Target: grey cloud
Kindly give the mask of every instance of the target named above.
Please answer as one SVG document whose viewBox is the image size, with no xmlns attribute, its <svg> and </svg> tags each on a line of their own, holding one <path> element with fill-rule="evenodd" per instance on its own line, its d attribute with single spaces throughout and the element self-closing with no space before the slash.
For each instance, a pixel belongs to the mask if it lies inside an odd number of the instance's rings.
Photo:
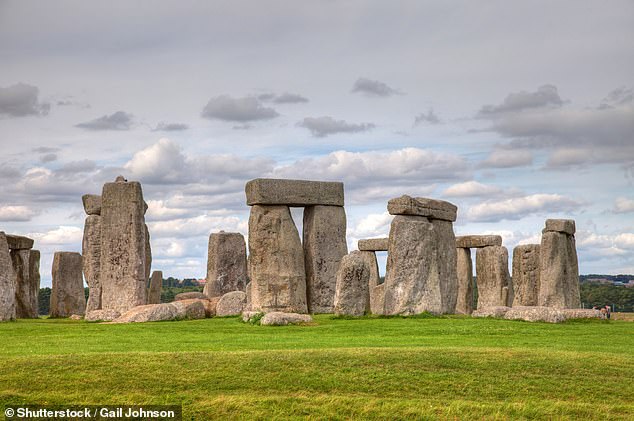
<svg viewBox="0 0 634 421">
<path fill-rule="evenodd" d="M 232 126 L 232 129 L 235 130 L 249 130 L 253 128 L 254 126 L 250 124 L 242 124 L 238 125 Z"/>
<path fill-rule="evenodd" d="M 244 122 L 273 119 L 279 115 L 273 108 L 265 107 L 261 104 L 260 100 L 254 97 L 234 98 L 224 95 L 212 98 L 203 109 L 201 116 L 208 119 L 216 119 L 225 121 L 240 122 Z"/>
<path fill-rule="evenodd" d="M 151 131 L 183 131 L 189 129 L 189 127 L 187 124 L 179 123 L 169 123 L 161 122 L 157 124 L 157 126 Z"/>
<path fill-rule="evenodd" d="M 12 117 L 20 117 L 32 115 L 39 116 L 47 115 L 50 109 L 50 104 L 46 103 L 40 103 L 38 100 L 39 89 L 37 87 L 21 83 L 19 83 L 5 88 L 0 88 L 0 115 L 4 115 Z"/>
<path fill-rule="evenodd" d="M 557 88 L 552 85 L 543 85 L 534 92 L 529 92 L 523 91 L 509 94 L 500 105 L 486 105 L 482 107 L 478 114 L 481 116 L 490 116 L 510 112 L 516 112 L 528 109 L 532 109 L 551 106 L 552 107 L 559 107 L 564 104 L 558 93 Z"/>
<path fill-rule="evenodd" d="M 440 123 L 441 122 L 437 115 L 434 113 L 433 109 L 429 109 L 427 113 L 428 114 L 422 113 L 415 117 L 414 126 L 425 123 L 428 124 L 435 125 Z"/>
<path fill-rule="evenodd" d="M 275 97 L 272 101 L 275 103 L 280 104 L 302 103 L 306 103 L 310 101 L 306 98 L 298 94 L 286 93 L 284 93 L 280 95 Z"/>
<path fill-rule="evenodd" d="M 21 172 L 16 168 L 2 164 L 0 164 L 0 178 L 5 180 L 18 178 L 21 176 Z"/>
<path fill-rule="evenodd" d="M 622 105 L 632 103 L 634 100 L 634 91 L 630 88 L 623 87 L 619 87 L 608 94 L 601 102 L 599 107 L 600 109 L 616 107 Z"/>
<path fill-rule="evenodd" d="M 133 116 L 130 114 L 123 111 L 118 111 L 110 115 L 105 115 L 90 121 L 78 124 L 74 127 L 84 128 L 83 129 L 98 131 L 115 130 L 123 131 L 130 130 L 133 120 Z"/>
<path fill-rule="evenodd" d="M 355 133 L 368 131 L 376 127 L 371 123 L 361 123 L 359 124 L 349 123 L 343 120 L 336 120 L 329 116 L 323 116 L 321 117 L 306 117 L 302 122 L 298 123 L 298 126 L 306 128 L 310 131 L 313 136 L 320 137 L 325 137 L 329 135 L 340 133 Z"/>
<path fill-rule="evenodd" d="M 45 163 L 56 161 L 58 158 L 57 154 L 53 153 L 50 153 L 40 156 L 40 162 Z"/>
<path fill-rule="evenodd" d="M 510 168 L 531 165 L 533 162 L 533 154 L 530 150 L 510 148 L 495 148 L 484 161 L 477 165 L 481 168 Z"/>
<path fill-rule="evenodd" d="M 54 147 L 47 147 L 43 146 L 41 147 L 34 148 L 33 147 L 32 152 L 41 153 L 47 153 L 56 152 L 60 150 L 60 148 Z"/>
<path fill-rule="evenodd" d="M 86 160 L 68 162 L 56 171 L 57 174 L 64 175 L 73 175 L 75 174 L 91 172 L 97 169 L 97 165 L 94 161 L 85 159 Z"/>
<path fill-rule="evenodd" d="M 359 78 L 354 84 L 351 91 L 353 93 L 361 93 L 369 96 L 382 97 L 386 97 L 403 94 L 401 92 L 395 89 L 390 87 L 386 84 L 382 82 L 376 80 L 372 80 L 365 78 Z"/>
</svg>

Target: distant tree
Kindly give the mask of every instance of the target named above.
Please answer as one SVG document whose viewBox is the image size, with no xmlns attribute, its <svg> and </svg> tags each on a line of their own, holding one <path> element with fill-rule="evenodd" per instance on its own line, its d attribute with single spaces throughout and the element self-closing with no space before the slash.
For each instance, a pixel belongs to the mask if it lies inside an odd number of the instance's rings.
<svg viewBox="0 0 634 421">
<path fill-rule="evenodd" d="M 38 295 L 38 309 L 39 315 L 48 315 L 50 312 L 50 304 L 51 288 L 47 287 L 40 289 Z"/>
<path fill-rule="evenodd" d="M 607 284 L 589 282 L 585 282 L 580 284 L 580 290 L 581 300 L 586 308 L 596 306 L 614 305 L 616 311 L 623 312 L 634 312 L 634 288 Z"/>
</svg>

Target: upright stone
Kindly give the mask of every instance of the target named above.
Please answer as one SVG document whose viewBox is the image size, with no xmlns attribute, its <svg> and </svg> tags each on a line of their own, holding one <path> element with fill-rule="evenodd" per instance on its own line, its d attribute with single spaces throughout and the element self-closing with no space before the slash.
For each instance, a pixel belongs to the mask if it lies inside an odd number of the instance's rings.
<svg viewBox="0 0 634 421">
<path fill-rule="evenodd" d="M 152 256 L 150 238 L 149 230 L 147 224 L 144 224 L 145 240 L 145 279 L 147 284 L 151 274 Z"/>
<path fill-rule="evenodd" d="M 100 277 L 102 288 L 102 309 L 115 310 L 123 313 L 133 307 L 146 304 L 147 300 L 146 255 L 146 230 L 144 220 L 145 205 L 140 182 L 126 182 L 122 177 L 118 177 L 114 183 L 106 183 L 103 188 L 101 216 L 102 220 Z"/>
<path fill-rule="evenodd" d="M 204 290 L 205 294 L 209 297 L 220 297 L 230 292 L 237 291 L 245 291 L 248 278 L 247 267 L 246 247 L 244 238 L 242 234 L 220 231 L 220 232 L 209 235 L 206 284 Z"/>
<path fill-rule="evenodd" d="M 512 272 L 512 279 L 514 296 L 513 303 L 513 307 L 522 306 L 539 306 L 540 274 L 540 245 L 536 244 L 528 244 L 526 245 L 519 245 L 515 247 L 513 251 Z"/>
<path fill-rule="evenodd" d="M 68 317 L 72 315 L 84 315 L 86 308 L 86 301 L 84 292 L 82 272 L 82 258 L 81 254 L 72 252 L 55 252 L 52 269 L 52 287 L 50 307 L 50 317 Z"/>
<path fill-rule="evenodd" d="M 336 290 L 334 301 L 334 310 L 335 314 L 339 315 L 362 316 L 370 311 L 370 297 L 369 293 L 370 267 L 360 251 L 354 251 L 343 257 L 337 273 Z"/>
<path fill-rule="evenodd" d="M 14 320 L 16 317 L 16 275 L 14 271 L 7 241 L 7 237 L 4 232 L 0 231 L 0 321 Z"/>
<path fill-rule="evenodd" d="M 305 268 L 302 244 L 296 227 L 292 219 L 289 206 L 272 206 L 256 205 L 251 208 L 249 223 L 249 258 L 248 263 L 252 286 L 251 293 L 251 306 L 253 311 L 271 312 L 276 311 L 299 313 L 307 313 Z"/>
<path fill-rule="evenodd" d="M 573 220 L 547 220 L 542 235 L 540 251 L 540 278 L 539 305 L 548 307 L 561 308 L 580 308 L 580 300 L 578 263 L 574 233 L 575 225 Z"/>
<path fill-rule="evenodd" d="M 35 250 L 22 249 L 10 250 L 14 272 L 16 276 L 16 318 L 38 318 L 38 296 L 40 279 L 39 268 L 39 251 Z"/>
<path fill-rule="evenodd" d="M 457 278 L 458 282 L 457 289 L 457 299 L 455 312 L 458 314 L 465 314 L 470 315 L 473 311 L 474 292 L 473 283 L 473 272 L 470 248 L 457 248 Z"/>
<path fill-rule="evenodd" d="M 83 269 L 84 276 L 89 289 L 89 296 L 87 304 L 86 312 L 97 310 L 102 308 L 102 289 L 100 277 L 101 253 L 101 216 L 93 214 L 88 216 L 85 220 L 82 247 Z"/>
<path fill-rule="evenodd" d="M 162 271 L 154 271 L 150 278 L 150 283 L 148 293 L 148 304 L 159 304 L 161 301 L 161 294 L 163 274 Z"/>
<path fill-rule="evenodd" d="M 32 316 L 35 318 L 39 317 L 39 294 L 41 278 L 40 269 L 40 250 L 31 250 L 29 257 L 30 290 L 30 307 Z"/>
<path fill-rule="evenodd" d="M 358 251 L 364 260 L 370 272 L 369 276 L 368 285 L 370 300 L 370 310 L 372 314 L 383 314 L 384 310 L 384 288 L 375 288 L 379 286 L 380 278 L 377 258 L 375 251 Z"/>
<path fill-rule="evenodd" d="M 346 217 L 344 207 L 317 205 L 305 208 L 303 219 L 303 242 L 306 280 L 308 312 L 313 313 L 332 313 L 334 309 L 334 301 L 338 268 L 342 258 L 347 254 L 346 229 Z"/>
<path fill-rule="evenodd" d="M 506 306 L 510 306 L 513 298 L 513 292 L 511 278 L 508 269 L 508 252 L 505 246 L 487 246 L 489 247 L 479 248 L 476 253 L 476 278 L 478 293 L 477 309 L 482 309 L 487 307 Z M 506 286 L 506 293 L 504 289 Z"/>
</svg>

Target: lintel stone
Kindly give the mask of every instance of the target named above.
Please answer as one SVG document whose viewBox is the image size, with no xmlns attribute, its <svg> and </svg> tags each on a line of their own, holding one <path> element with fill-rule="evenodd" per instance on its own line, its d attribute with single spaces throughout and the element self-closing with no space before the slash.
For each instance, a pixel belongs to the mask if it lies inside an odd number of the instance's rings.
<svg viewBox="0 0 634 421">
<path fill-rule="evenodd" d="M 15 235 L 11 235 L 7 234 L 6 237 L 9 249 L 14 250 L 27 250 L 32 248 L 34 244 L 34 240 L 30 238 L 22 236 Z"/>
<path fill-rule="evenodd" d="M 247 205 L 281 205 L 302 207 L 307 206 L 319 205 L 344 206 L 344 190 L 342 182 L 332 182 L 282 179 L 273 179 L 257 178 L 246 183 L 245 190 L 247 201 Z"/>
<path fill-rule="evenodd" d="M 388 203 L 388 212 L 393 215 L 415 215 L 453 222 L 457 219 L 457 207 L 449 202 L 434 199 L 418 197 L 414 198 L 404 194 L 403 196 L 389 200 Z"/>
<path fill-rule="evenodd" d="M 88 194 L 82 195 L 82 201 L 84 209 L 87 215 L 100 215 L 101 213 L 102 199 L 100 195 Z"/>
<path fill-rule="evenodd" d="M 456 236 L 456 248 L 480 248 L 490 246 L 502 246 L 502 237 L 498 235 L 468 235 L 464 236 Z"/>
<path fill-rule="evenodd" d="M 576 232 L 575 221 L 566 219 L 547 219 L 545 223 L 545 227 L 542 233 L 549 232 L 560 232 L 572 235 Z"/>
<path fill-rule="evenodd" d="M 388 237 L 385 238 L 381 238 L 363 239 L 358 241 L 358 249 L 361 251 L 388 251 Z"/>
</svg>

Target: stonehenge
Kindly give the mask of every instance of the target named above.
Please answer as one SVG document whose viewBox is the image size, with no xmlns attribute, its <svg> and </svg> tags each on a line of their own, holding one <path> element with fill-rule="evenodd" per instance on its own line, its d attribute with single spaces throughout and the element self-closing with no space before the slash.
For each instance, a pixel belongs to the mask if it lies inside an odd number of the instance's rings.
<svg viewBox="0 0 634 421">
<path fill-rule="evenodd" d="M 246 247 L 244 238 L 242 234 L 221 231 L 209 235 L 206 283 L 204 289 L 204 293 L 210 298 L 223 296 L 225 294 L 234 291 L 245 291 L 247 282 L 248 281 Z"/>
<path fill-rule="evenodd" d="M 52 269 L 52 287 L 50 305 L 50 317 L 69 317 L 72 315 L 84 315 L 86 308 L 86 301 L 84 291 L 82 272 L 82 258 L 81 254 L 73 252 L 55 252 Z"/>
</svg>

